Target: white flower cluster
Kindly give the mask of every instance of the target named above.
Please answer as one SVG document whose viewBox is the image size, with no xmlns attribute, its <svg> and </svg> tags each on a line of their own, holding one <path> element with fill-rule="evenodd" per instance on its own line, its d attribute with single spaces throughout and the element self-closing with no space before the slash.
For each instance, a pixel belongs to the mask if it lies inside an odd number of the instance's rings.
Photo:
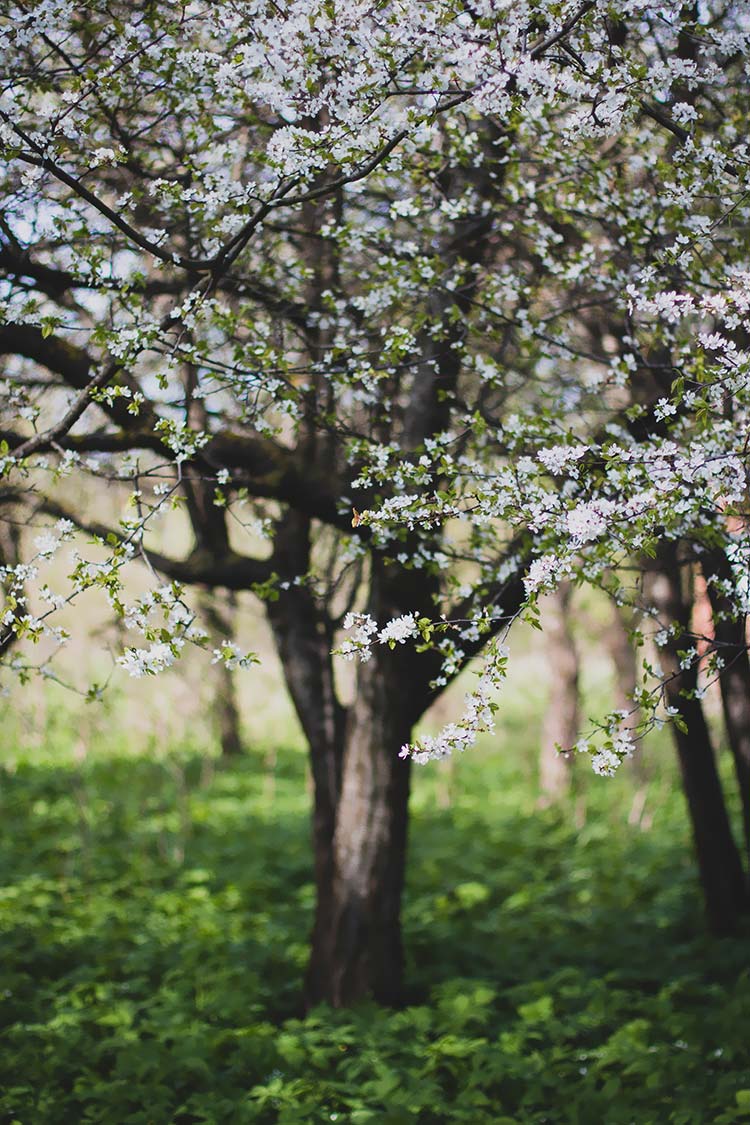
<svg viewBox="0 0 750 1125">
<path fill-rule="evenodd" d="M 147 649 L 128 648 L 124 654 L 117 658 L 117 662 L 131 677 L 138 678 L 148 675 L 155 675 L 172 665 L 176 658 L 176 650 L 174 646 L 165 642 L 156 642 Z"/>
<path fill-rule="evenodd" d="M 213 650 L 211 663 L 216 665 L 220 663 L 231 670 L 244 669 L 259 661 L 253 653 L 245 652 L 234 642 L 224 639 L 221 643 L 220 647 Z"/>
<path fill-rule="evenodd" d="M 358 656 L 364 663 L 371 658 L 371 648 L 378 630 L 377 622 L 367 613 L 359 613 L 351 612 L 346 615 L 343 624 L 344 629 L 352 631 L 350 636 L 344 639 L 337 652 L 347 660 L 351 660 Z"/>
<path fill-rule="evenodd" d="M 591 747 L 587 739 L 580 739 L 575 748 L 578 753 L 587 753 L 591 755 L 591 765 L 594 772 L 601 776 L 610 777 L 614 776 L 623 761 L 632 756 L 634 748 L 632 732 L 627 729 L 619 729 L 611 738 L 605 746 L 596 748 Z"/>
<path fill-rule="evenodd" d="M 343 622 L 344 629 L 351 631 L 351 635 L 345 638 L 335 653 L 350 661 L 356 657 L 366 663 L 371 657 L 373 643 L 388 644 L 392 649 L 397 644 L 403 644 L 418 634 L 418 626 L 414 614 L 406 614 L 391 620 L 380 629 L 375 620 L 367 613 L 349 612 Z"/>
<path fill-rule="evenodd" d="M 563 577 L 570 573 L 572 566 L 570 557 L 566 555 L 560 556 L 548 554 L 532 561 L 524 578 L 524 586 L 528 596 L 542 589 L 551 588 Z"/>
<path fill-rule="evenodd" d="M 122 612 L 126 626 L 130 629 L 139 632 L 150 644 L 148 648 L 128 647 L 123 655 L 117 658 L 117 664 L 131 676 L 137 678 L 147 675 L 155 675 L 171 666 L 179 656 L 187 642 L 203 645 L 207 634 L 196 622 L 194 612 L 183 602 L 183 590 L 177 583 L 149 591 L 131 605 L 123 607 Z"/>
<path fill-rule="evenodd" d="M 435 736 L 426 735 L 402 746 L 399 757 L 410 757 L 418 764 L 424 764 L 429 761 L 443 759 L 456 752 L 462 752 L 474 745 L 479 735 L 492 732 L 495 726 L 494 715 L 497 708 L 496 698 L 506 675 L 508 651 L 502 644 L 492 644 L 486 657 L 482 672 L 474 689 L 465 696 L 463 714 L 457 722 L 449 723 Z"/>
<path fill-rule="evenodd" d="M 567 468 L 569 472 L 572 466 L 583 458 L 590 448 L 580 443 L 572 446 L 561 445 L 548 447 L 540 450 L 537 454 L 538 459 L 550 473 L 558 474 Z"/>
<path fill-rule="evenodd" d="M 397 643 L 402 644 L 407 640 L 417 635 L 418 630 L 415 616 L 411 614 L 405 614 L 388 622 L 378 633 L 378 642 L 393 645 Z"/>
<path fill-rule="evenodd" d="M 566 514 L 566 523 L 567 529 L 576 545 L 581 544 L 599 538 L 607 531 L 609 522 L 616 507 L 614 502 L 604 499 L 580 503 Z"/>
<path fill-rule="evenodd" d="M 71 538 L 75 529 L 73 523 L 66 519 L 60 519 L 55 523 L 54 528 L 46 529 L 34 538 L 33 543 L 37 556 L 44 559 L 51 559 L 57 552 L 60 546 Z"/>
</svg>

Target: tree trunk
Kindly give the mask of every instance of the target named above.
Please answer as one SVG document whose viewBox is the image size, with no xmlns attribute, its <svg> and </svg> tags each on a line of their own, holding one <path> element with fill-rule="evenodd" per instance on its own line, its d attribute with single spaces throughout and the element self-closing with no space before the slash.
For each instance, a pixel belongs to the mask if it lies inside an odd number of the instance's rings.
<svg viewBox="0 0 750 1125">
<path fill-rule="evenodd" d="M 317 899 L 310 958 L 305 984 L 306 1006 L 324 1002 L 340 1008 L 370 996 L 382 1004 L 399 1004 L 402 994 L 402 952 L 400 926 L 400 906 L 405 870 L 410 764 L 398 755 L 428 700 L 427 684 L 435 668 L 407 646 L 387 647 L 375 644 L 369 661 L 358 664 L 355 700 L 347 711 L 337 700 L 332 664 L 333 625 L 306 585 L 292 585 L 267 607 L 286 680 L 309 744 L 314 788 L 313 834 Z M 384 573 L 378 560 L 372 560 L 367 611 L 381 624 L 405 611 L 395 593 L 409 597 L 420 576 Z M 274 561 L 280 573 L 304 573 L 304 528 L 289 520 L 278 537 Z"/>
<path fill-rule="evenodd" d="M 334 836 L 339 799 L 347 713 L 336 697 L 331 654 L 334 636 L 317 611 L 311 593 L 303 587 L 289 589 L 278 601 L 268 606 L 268 614 L 288 688 L 308 744 L 314 796 L 312 827 L 316 905 L 311 943 L 313 952 L 305 985 L 305 998 L 308 1005 L 329 997 L 320 988 L 320 974 L 315 964 L 315 951 L 325 939 L 333 910 Z"/>
<path fill-rule="evenodd" d="M 740 792 L 748 873 L 750 877 L 750 661 L 748 657 L 745 616 L 736 612 L 718 584 L 710 579 L 735 581 L 731 566 L 724 554 L 716 552 L 703 564 L 713 613 L 714 640 L 724 664 L 719 679 L 727 737 L 732 751 L 736 776 Z"/>
<path fill-rule="evenodd" d="M 213 706 L 218 728 L 219 740 L 222 757 L 227 758 L 235 757 L 243 753 L 243 746 L 239 710 L 237 704 L 236 686 L 233 672 L 221 661 L 217 666 L 219 670 L 219 685 Z"/>
<path fill-rule="evenodd" d="M 0 567 L 6 566 L 14 567 L 20 562 L 20 542 L 21 538 L 20 523 L 9 517 L 6 509 L 0 521 Z M 16 635 L 12 628 L 1 627 L 0 632 L 0 655 L 10 649 L 16 639 Z M 17 620 L 27 612 L 25 591 L 22 586 L 19 590 L 16 586 L 14 593 L 16 604 L 13 617 Z M 7 596 L 7 583 L 2 583 L 2 593 Z"/>
<path fill-rule="evenodd" d="M 672 726 L 691 822 L 709 926 L 716 934 L 726 934 L 734 929 L 746 904 L 745 881 L 739 852 L 732 834 L 708 729 L 699 698 L 692 696 L 697 687 L 697 661 L 693 660 L 689 668 L 681 668 L 680 650 L 689 649 L 692 643 L 688 635 L 692 599 L 683 593 L 679 564 L 675 549 L 671 545 L 663 548 L 652 570 L 647 573 L 647 594 L 665 628 L 675 622 L 678 630 L 659 651 L 668 705 L 675 708 L 685 730 Z"/>
<path fill-rule="evenodd" d="M 402 989 L 402 953 L 400 929 L 400 903 L 405 870 L 410 764 L 398 756 L 400 748 L 409 738 L 415 714 L 413 654 L 376 647 L 370 660 L 358 668 L 356 701 L 347 714 L 335 698 L 330 652 L 333 644 L 315 613 L 310 594 L 301 587 L 269 607 L 269 614 L 288 685 L 309 744 L 314 787 L 313 841 L 315 862 L 316 906 L 304 1000 L 308 1007 L 324 1001 L 339 1008 L 370 996 L 384 1004 L 398 1004 Z"/>
<path fill-rule="evenodd" d="M 556 746 L 569 751 L 578 740 L 580 720 L 579 709 L 579 662 L 570 624 L 570 603 L 573 583 L 565 580 L 556 591 L 544 598 L 543 623 L 546 655 L 549 672 L 549 695 L 542 735 L 539 762 L 540 787 L 543 801 L 553 801 L 563 796 L 569 789 L 571 764 L 570 757 L 557 751 Z"/>
<path fill-rule="evenodd" d="M 215 676 L 215 684 L 211 710 L 217 728 L 222 757 L 232 757 L 242 753 L 243 747 L 235 675 L 225 662 L 220 661 L 214 666 Z M 206 594 L 201 601 L 201 610 L 217 647 L 224 640 L 233 641 L 234 631 L 229 614 L 222 611 L 214 594 Z M 232 598 L 229 609 L 233 611 L 237 605 Z"/>
<path fill-rule="evenodd" d="M 623 720 L 623 725 L 626 729 L 635 730 L 641 721 L 640 711 L 633 702 L 633 698 L 639 686 L 639 663 L 636 649 L 629 636 L 624 607 L 614 605 L 611 624 L 607 630 L 606 641 L 615 669 L 615 705 L 618 710 L 628 712 L 627 718 Z"/>
<path fill-rule="evenodd" d="M 334 870 L 330 893 L 331 909 L 324 928 L 315 933 L 307 984 L 309 1002 L 327 1001 L 337 1008 L 370 997 L 383 1004 L 397 1005 L 402 999 L 402 949 L 400 925 L 400 906 L 405 870 L 410 769 L 410 761 L 399 758 L 399 749 L 409 738 L 414 717 L 408 661 L 400 653 L 378 648 L 359 670 L 356 701 L 350 713 L 345 742 L 343 777 L 333 845 Z"/>
<path fill-rule="evenodd" d="M 610 625 L 607 630 L 605 642 L 614 666 L 615 676 L 614 693 L 615 709 L 628 714 L 622 724 L 624 729 L 636 732 L 642 718 L 641 710 L 634 702 L 634 696 L 639 687 L 640 662 L 637 650 L 629 634 L 629 614 L 625 607 L 614 604 Z M 641 783 L 647 783 L 650 772 L 645 762 L 641 742 L 635 742 L 633 754 L 627 764 Z M 636 796 L 632 815 L 639 815 L 638 806 L 645 799 L 645 789 L 640 797 Z"/>
</svg>

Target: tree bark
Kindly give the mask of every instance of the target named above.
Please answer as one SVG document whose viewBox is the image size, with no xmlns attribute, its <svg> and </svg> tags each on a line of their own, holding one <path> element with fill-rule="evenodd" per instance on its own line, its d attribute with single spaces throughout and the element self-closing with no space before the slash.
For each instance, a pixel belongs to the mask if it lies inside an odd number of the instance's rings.
<svg viewBox="0 0 750 1125">
<path fill-rule="evenodd" d="M 750 879 L 750 660 L 748 656 L 745 615 L 737 613 L 717 582 L 729 580 L 734 584 L 735 580 L 730 562 L 723 553 L 715 552 L 703 564 L 713 615 L 714 640 L 723 663 L 719 679 L 727 737 L 731 748 L 741 800 L 746 859 Z"/>
<path fill-rule="evenodd" d="M 670 544 L 662 548 L 658 559 L 647 573 L 646 592 L 664 627 L 675 624 L 678 630 L 659 651 L 668 705 L 675 709 L 684 729 L 672 726 L 692 828 L 708 923 L 713 932 L 720 935 L 734 930 L 747 903 L 744 875 L 739 852 L 732 834 L 709 732 L 699 699 L 693 694 L 697 687 L 697 661 L 693 660 L 689 667 L 681 668 L 680 650 L 690 649 L 692 643 L 688 635 L 692 599 L 682 590 L 683 581 L 675 548 Z"/>
<path fill-rule="evenodd" d="M 314 788 L 313 834 L 317 899 L 305 993 L 307 1007 L 323 1002 L 339 1008 L 369 997 L 388 1005 L 397 1005 L 402 999 L 402 953 L 400 907 L 405 872 L 410 763 L 398 755 L 428 700 L 431 663 L 420 658 L 410 646 L 387 647 L 375 644 L 369 661 L 358 664 L 354 703 L 346 710 L 336 696 L 331 655 L 334 640 L 332 623 L 306 586 L 294 584 L 267 608 L 286 679 L 309 745 Z M 368 584 L 368 611 L 381 624 L 405 611 L 400 597 L 410 598 L 414 575 L 373 560 Z M 277 536 L 276 568 L 304 573 L 304 529 L 290 520 Z M 279 551 L 279 542 L 286 542 L 286 553 Z"/>
<path fill-rule="evenodd" d="M 287 686 L 308 745 L 313 787 L 312 833 L 316 903 L 311 942 L 313 953 L 305 985 L 305 1000 L 308 1005 L 326 998 L 317 985 L 318 973 L 313 971 L 314 952 L 324 939 L 332 911 L 334 860 L 333 843 L 339 799 L 347 713 L 337 697 L 332 658 L 334 635 L 332 623 L 317 605 L 309 587 L 294 583 L 295 577 L 306 574 L 309 564 L 309 521 L 291 513 L 280 523 L 275 540 L 274 564 L 280 576 L 289 583 L 289 588 L 281 593 L 277 601 L 268 601 L 266 609 Z M 315 989 L 310 983 L 315 977 Z"/>
<path fill-rule="evenodd" d="M 579 662 L 570 624 L 570 602 L 572 594 L 572 582 L 564 581 L 556 591 L 544 598 L 543 621 L 546 655 L 549 672 L 550 687 L 539 758 L 539 782 L 543 801 L 554 801 L 563 796 L 570 787 L 571 762 L 569 756 L 558 752 L 556 746 L 570 750 L 578 740 L 580 723 L 579 706 Z"/>
<path fill-rule="evenodd" d="M 401 1002 L 403 977 L 400 908 L 405 871 L 410 769 L 410 761 L 399 758 L 399 749 L 409 738 L 414 717 L 409 662 L 399 653 L 377 648 L 370 660 L 359 669 L 356 700 L 347 723 L 341 794 L 337 811 L 333 850 L 334 869 L 330 890 L 331 910 L 314 938 L 307 984 L 308 1003 L 324 1000 L 339 1008 L 369 997 L 384 1005 L 396 1005 Z"/>
<path fill-rule="evenodd" d="M 332 901 L 334 862 L 333 843 L 340 792 L 346 713 L 336 697 L 331 656 L 333 637 L 318 614 L 309 591 L 301 587 L 286 592 L 278 601 L 268 606 L 268 613 L 287 685 L 308 744 L 314 799 L 312 826 L 316 904 L 312 938 L 312 956 L 305 987 L 306 1003 L 328 998 L 319 992 L 318 973 L 314 970 L 315 950 L 324 939 L 333 907 Z"/>
</svg>

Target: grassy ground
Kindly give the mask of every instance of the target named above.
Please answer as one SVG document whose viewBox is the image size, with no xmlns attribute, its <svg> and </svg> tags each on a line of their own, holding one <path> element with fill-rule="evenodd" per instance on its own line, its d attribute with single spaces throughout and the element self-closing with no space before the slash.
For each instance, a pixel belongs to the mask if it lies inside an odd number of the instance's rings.
<svg viewBox="0 0 750 1125">
<path fill-rule="evenodd" d="M 36 1125 L 78 1123 L 266 1122 L 291 1123 L 571 1123 L 610 1125 L 750 1121 L 750 984 L 748 936 L 713 943 L 705 936 L 681 799 L 670 767 L 661 765 L 644 790 L 631 775 L 609 782 L 583 775 L 566 807 L 539 811 L 521 711 L 505 728 L 502 750 L 486 747 L 467 756 L 451 771 L 430 767 L 417 771 L 405 920 L 410 1004 L 401 1012 L 318 1010 L 302 1020 L 297 1008 L 312 906 L 305 757 L 296 749 L 251 754 L 229 767 L 175 753 L 78 752 L 71 737 L 28 755 L 7 751 L 0 787 L 0 1018 L 4 1026 L 0 1065 L 0 1121 Z"/>
</svg>

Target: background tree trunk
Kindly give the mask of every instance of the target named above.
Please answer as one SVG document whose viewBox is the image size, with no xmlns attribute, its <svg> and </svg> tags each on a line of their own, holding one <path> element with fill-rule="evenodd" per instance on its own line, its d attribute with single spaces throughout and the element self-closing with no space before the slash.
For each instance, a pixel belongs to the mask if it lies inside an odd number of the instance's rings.
<svg viewBox="0 0 750 1125">
<path fill-rule="evenodd" d="M 546 658 L 549 672 L 549 694 L 543 727 L 539 761 L 540 790 L 544 801 L 554 801 L 564 795 L 570 787 L 570 774 L 572 763 L 570 756 L 558 753 L 556 744 L 565 749 L 572 748 L 578 739 L 580 724 L 579 699 L 579 661 L 571 627 L 570 606 L 573 587 L 571 581 L 563 581 L 556 591 L 544 598 L 543 619 Z"/>
<path fill-rule="evenodd" d="M 658 558 L 646 575 L 646 593 L 664 628 L 675 622 L 679 630 L 659 649 L 667 703 L 675 709 L 684 729 L 672 726 L 689 811 L 709 926 L 716 934 L 725 934 L 733 930 L 747 904 L 744 875 L 739 852 L 732 834 L 708 729 L 700 701 L 692 695 L 697 687 L 697 659 L 687 668 L 681 668 L 680 652 L 693 646 L 688 635 L 692 598 L 681 589 L 686 576 L 681 576 L 676 550 L 673 545 L 665 545 L 661 550 Z"/>
<path fill-rule="evenodd" d="M 739 615 L 714 579 L 734 581 L 731 565 L 723 553 L 716 552 L 703 564 L 713 613 L 714 640 L 724 664 L 719 679 L 727 737 L 732 752 L 741 801 L 748 874 L 750 880 L 750 660 L 748 656 L 745 615 Z"/>
<path fill-rule="evenodd" d="M 14 567 L 21 561 L 21 525 L 17 520 L 16 511 L 8 505 L 4 505 L 0 522 L 0 566 Z M 0 655 L 11 648 L 16 639 L 16 635 L 11 628 L 1 628 L 0 633 Z M 18 603 L 13 613 L 17 619 L 25 615 L 27 611 L 25 589 L 15 590 L 15 597 Z M 3 593 L 7 593 L 6 584 L 2 583 Z"/>
<path fill-rule="evenodd" d="M 217 731 L 222 757 L 233 757 L 243 752 L 243 744 L 235 678 L 231 669 L 222 660 L 213 666 L 215 674 L 215 685 L 211 708 Z M 222 640 L 232 641 L 235 635 L 231 615 L 235 607 L 235 601 L 231 596 L 227 611 L 219 605 L 215 595 L 207 594 L 201 599 L 201 611 L 217 648 Z"/>
<path fill-rule="evenodd" d="M 640 710 L 634 705 L 633 697 L 639 686 L 639 663 L 636 649 L 629 635 L 629 628 L 624 607 L 614 605 L 610 626 L 607 630 L 606 641 L 615 669 L 615 709 L 628 712 L 628 716 L 623 722 L 624 728 L 632 730 L 637 728 L 641 720 Z"/>
<path fill-rule="evenodd" d="M 611 622 L 606 632 L 605 643 L 612 659 L 615 674 L 614 691 L 615 709 L 628 714 L 623 720 L 624 729 L 636 732 L 642 718 L 641 710 L 634 703 L 634 694 L 639 689 L 640 662 L 638 652 L 629 634 L 631 612 L 624 607 L 613 604 Z M 641 743 L 635 741 L 633 755 L 626 764 L 644 784 L 648 781 L 650 772 L 644 759 Z M 647 790 L 641 789 L 633 807 L 632 814 L 637 820 L 642 812 Z"/>
</svg>

